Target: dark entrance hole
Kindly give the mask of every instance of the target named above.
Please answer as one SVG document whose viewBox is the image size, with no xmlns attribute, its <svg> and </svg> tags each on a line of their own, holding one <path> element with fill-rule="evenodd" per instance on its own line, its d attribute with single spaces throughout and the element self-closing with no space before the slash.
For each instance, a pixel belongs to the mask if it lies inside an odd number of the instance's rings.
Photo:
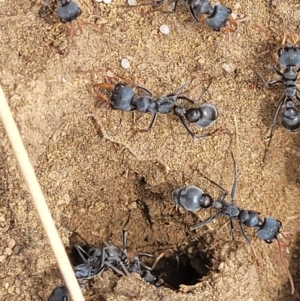
<svg viewBox="0 0 300 301">
<path fill-rule="evenodd" d="M 212 264 L 210 258 L 212 258 L 208 254 L 201 252 L 192 255 L 183 253 L 173 252 L 165 252 L 164 256 L 158 261 L 154 268 L 152 272 L 158 279 L 163 279 L 166 284 L 172 288 L 177 290 L 181 284 L 188 285 L 194 285 L 199 282 L 200 282 L 203 277 L 207 275 L 209 271 Z"/>
</svg>

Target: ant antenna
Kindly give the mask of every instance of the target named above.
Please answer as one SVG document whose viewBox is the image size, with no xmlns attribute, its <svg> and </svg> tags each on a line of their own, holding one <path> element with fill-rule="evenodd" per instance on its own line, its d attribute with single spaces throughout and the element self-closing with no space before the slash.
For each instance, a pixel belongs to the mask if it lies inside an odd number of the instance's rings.
<svg viewBox="0 0 300 301">
<path fill-rule="evenodd" d="M 282 264 L 287 275 L 289 279 L 291 288 L 291 294 L 294 294 L 295 289 L 294 286 L 294 282 L 292 278 L 291 274 L 288 268 L 285 263 L 282 252 L 281 245 L 281 244 L 278 238 L 276 238 L 277 244 L 278 242 L 279 252 Z"/>
</svg>

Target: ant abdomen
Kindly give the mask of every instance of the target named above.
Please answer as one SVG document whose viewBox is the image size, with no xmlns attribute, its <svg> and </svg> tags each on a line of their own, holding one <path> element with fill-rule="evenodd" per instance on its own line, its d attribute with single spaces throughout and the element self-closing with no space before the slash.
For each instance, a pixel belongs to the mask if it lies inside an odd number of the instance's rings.
<svg viewBox="0 0 300 301">
<path fill-rule="evenodd" d="M 293 102 L 292 101 L 288 101 L 286 105 L 286 107 L 282 113 L 280 120 L 282 127 L 288 131 L 295 132 L 293 131 L 298 131 L 300 127 L 300 116 L 299 112 L 295 107 Z"/>
<path fill-rule="evenodd" d="M 197 211 L 203 208 L 207 208 L 212 206 L 213 201 L 210 195 L 203 193 L 203 192 L 200 188 L 193 186 L 189 186 L 181 188 L 180 188 L 176 190 L 172 193 L 172 198 L 175 204 L 176 204 L 188 211 Z"/>
</svg>

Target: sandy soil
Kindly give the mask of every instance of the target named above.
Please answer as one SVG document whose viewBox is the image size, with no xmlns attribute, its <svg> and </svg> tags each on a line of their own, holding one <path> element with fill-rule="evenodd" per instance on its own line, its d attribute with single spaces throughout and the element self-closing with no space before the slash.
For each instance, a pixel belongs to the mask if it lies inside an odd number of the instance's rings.
<svg viewBox="0 0 300 301">
<path fill-rule="evenodd" d="M 265 142 L 282 88 L 267 89 L 261 85 L 252 69 L 259 71 L 268 81 L 277 77 L 270 67 L 277 61 L 277 47 L 255 24 L 261 24 L 280 40 L 282 31 L 286 26 L 299 34 L 300 7 L 297 0 L 271 1 L 224 1 L 237 15 L 249 17 L 249 21 L 240 24 L 237 31 L 228 38 L 227 34 L 214 32 L 203 24 L 194 24 L 185 4 L 179 4 L 177 12 L 173 14 L 162 13 L 170 8 L 170 2 L 155 11 L 147 6 L 131 10 L 120 6 L 125 3 L 118 0 L 109 5 L 86 0 L 77 1 L 82 9 L 83 34 L 73 39 L 68 47 L 68 31 L 50 11 L 43 20 L 38 14 L 40 7 L 35 1 L 0 0 L 0 7 L 0 83 L 4 89 L 65 246 L 72 246 L 71 234 L 76 231 L 92 244 L 100 246 L 103 240 L 119 245 L 121 229 L 130 214 L 130 221 L 126 228 L 128 232 L 128 251 L 131 258 L 140 251 L 158 255 L 171 248 L 185 262 L 206 274 L 197 285 L 181 285 L 180 290 L 156 289 L 133 276 L 120 278 L 109 271 L 85 285 L 84 292 L 87 300 L 226 300 L 265 301 L 300 300 L 299 293 L 300 278 L 298 225 L 300 177 L 299 134 L 289 134 L 277 126 L 267 164 L 263 165 Z M 283 248 L 283 255 L 293 276 L 297 292 L 291 297 L 288 279 L 282 267 L 276 243 L 269 245 L 257 238 L 255 230 L 247 229 L 247 233 L 258 255 L 257 261 L 237 228 L 235 241 L 231 240 L 228 221 L 222 218 L 192 233 L 186 227 L 207 217 L 213 212 L 207 209 L 193 214 L 175 210 L 170 197 L 172 190 L 185 185 L 196 185 L 217 198 L 221 192 L 200 176 L 201 172 L 230 191 L 233 180 L 232 161 L 230 153 L 230 136 L 223 133 L 201 140 L 191 139 L 174 114 L 159 116 L 151 133 L 137 132 L 148 127 L 150 116 L 101 109 L 99 100 L 91 89 L 94 83 L 103 82 L 108 68 L 147 87 L 157 96 L 172 92 L 189 80 L 192 82 L 184 92 L 194 99 L 213 77 L 213 83 L 203 100 L 217 105 L 220 115 L 218 121 L 210 130 L 223 127 L 235 137 L 232 147 L 239 168 L 239 182 L 236 201 L 239 206 L 261 212 L 261 216 L 272 216 L 282 221 L 286 232 L 291 233 L 292 243 L 288 248 Z M 35 211 L 3 128 L 0 123 L 0 267 L 0 300 L 46 300 L 52 290 L 61 281 L 56 275 L 57 265 Z M 172 279 L 174 285 L 195 281 L 189 275 Z M 132 66 L 125 72 L 120 65 L 121 58 L 127 58 Z M 161 24 L 167 24 L 171 31 L 169 35 L 163 35 L 158 31 Z M 141 199 L 149 210 L 148 219 L 139 203 Z M 221 67 L 225 64 L 231 65 L 232 72 L 227 72 Z M 175 264 L 171 257 L 164 267 Z"/>
</svg>

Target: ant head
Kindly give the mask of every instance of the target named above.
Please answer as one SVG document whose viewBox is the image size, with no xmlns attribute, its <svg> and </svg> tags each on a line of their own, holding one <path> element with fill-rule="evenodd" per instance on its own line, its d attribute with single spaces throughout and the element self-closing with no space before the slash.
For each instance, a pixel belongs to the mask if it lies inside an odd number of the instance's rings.
<svg viewBox="0 0 300 301">
<path fill-rule="evenodd" d="M 300 126 L 300 116 L 299 112 L 294 106 L 294 105 L 293 101 L 288 101 L 284 110 L 281 116 L 280 120 L 282 127 L 288 131 L 294 132 L 295 131 L 299 130 Z"/>
<path fill-rule="evenodd" d="M 59 7 L 57 12 L 60 19 L 62 23 L 66 23 L 71 22 L 77 19 L 77 17 L 79 17 L 81 13 L 81 10 L 76 3 L 72 1 L 68 2 L 67 0 L 61 0 L 61 6 Z"/>
<path fill-rule="evenodd" d="M 300 66 L 300 47 L 292 44 L 287 44 L 287 45 L 282 47 L 278 50 L 279 64 L 280 65 L 284 67 L 291 66 Z"/>
<path fill-rule="evenodd" d="M 232 12 L 231 9 L 221 4 L 215 4 L 213 7 L 213 12 L 207 17 L 206 22 L 208 25 L 216 31 L 220 31 L 221 29 L 226 28 L 227 22 L 230 21 L 230 16 Z"/>
<path fill-rule="evenodd" d="M 68 4 L 68 0 L 60 0 L 62 6 L 64 6 Z"/>
<path fill-rule="evenodd" d="M 267 243 L 269 244 L 273 242 L 277 237 L 279 233 L 282 226 L 282 223 L 274 218 L 270 217 L 266 217 L 257 232 L 258 236 Z"/>
</svg>

